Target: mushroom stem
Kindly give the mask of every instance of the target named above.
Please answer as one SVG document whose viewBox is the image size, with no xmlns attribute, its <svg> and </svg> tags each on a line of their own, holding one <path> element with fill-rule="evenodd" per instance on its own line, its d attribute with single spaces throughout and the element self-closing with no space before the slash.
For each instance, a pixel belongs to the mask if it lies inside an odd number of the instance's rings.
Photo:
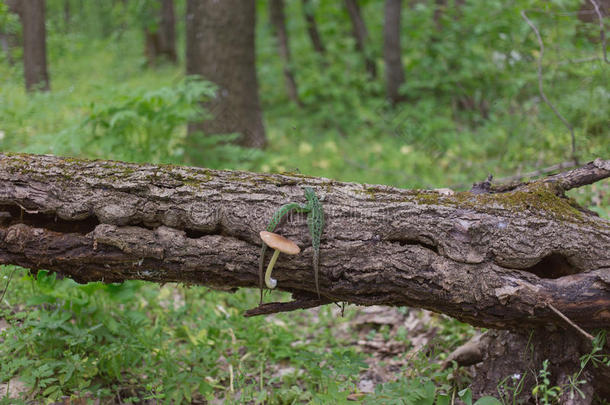
<svg viewBox="0 0 610 405">
<path fill-rule="evenodd" d="M 275 249 L 271 259 L 266 270 L 265 277 L 265 282 L 266 286 L 270 289 L 274 289 L 277 285 L 277 280 L 272 278 L 271 277 L 272 270 L 275 264 L 280 253 L 280 250 L 276 249 Z"/>
</svg>

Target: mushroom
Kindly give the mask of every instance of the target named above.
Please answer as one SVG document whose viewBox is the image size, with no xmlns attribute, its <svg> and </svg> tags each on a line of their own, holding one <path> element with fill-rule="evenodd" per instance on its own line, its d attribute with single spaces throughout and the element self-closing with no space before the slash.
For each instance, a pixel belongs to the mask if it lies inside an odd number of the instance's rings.
<svg viewBox="0 0 610 405">
<path fill-rule="evenodd" d="M 261 231 L 260 236 L 264 243 L 275 250 L 266 270 L 265 275 L 265 284 L 270 289 L 274 289 L 277 284 L 277 280 L 272 278 L 271 277 L 272 270 L 278 257 L 281 252 L 291 255 L 295 255 L 300 253 L 300 248 L 292 241 L 278 234 L 266 231 Z"/>
</svg>

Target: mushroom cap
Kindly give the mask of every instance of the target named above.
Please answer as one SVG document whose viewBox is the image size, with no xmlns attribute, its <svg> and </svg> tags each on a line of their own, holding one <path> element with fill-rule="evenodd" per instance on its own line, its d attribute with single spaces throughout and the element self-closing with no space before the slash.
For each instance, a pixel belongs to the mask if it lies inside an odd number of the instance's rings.
<svg viewBox="0 0 610 405">
<path fill-rule="evenodd" d="M 270 247 L 274 249 L 278 250 L 283 253 L 291 255 L 295 255 L 300 253 L 300 248 L 292 241 L 278 234 L 266 231 L 261 231 L 260 234 L 261 239 Z"/>
</svg>

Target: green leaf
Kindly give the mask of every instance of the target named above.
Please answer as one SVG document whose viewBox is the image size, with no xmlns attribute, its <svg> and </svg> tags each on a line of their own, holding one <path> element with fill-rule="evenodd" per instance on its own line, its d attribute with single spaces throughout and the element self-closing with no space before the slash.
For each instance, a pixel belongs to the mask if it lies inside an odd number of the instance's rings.
<svg viewBox="0 0 610 405">
<path fill-rule="evenodd" d="M 468 388 L 466 388 L 458 392 L 458 395 L 462 401 L 464 401 L 466 405 L 472 405 L 472 393 L 470 389 Z"/>
<path fill-rule="evenodd" d="M 435 405 L 449 405 L 451 400 L 451 396 L 447 394 L 441 394 L 437 396 Z"/>
</svg>

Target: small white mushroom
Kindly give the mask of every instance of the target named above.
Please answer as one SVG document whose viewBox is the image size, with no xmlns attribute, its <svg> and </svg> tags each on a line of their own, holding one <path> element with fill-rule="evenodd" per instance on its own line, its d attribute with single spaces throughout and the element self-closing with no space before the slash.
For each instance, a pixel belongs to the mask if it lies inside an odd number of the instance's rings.
<svg viewBox="0 0 610 405">
<path fill-rule="evenodd" d="M 265 284 L 270 289 L 274 289 L 277 285 L 277 280 L 272 278 L 271 277 L 272 270 L 278 257 L 280 252 L 282 252 L 291 255 L 295 255 L 300 253 L 300 248 L 292 241 L 278 234 L 266 231 L 261 231 L 260 236 L 264 243 L 274 250 L 274 252 L 265 273 Z"/>
</svg>

